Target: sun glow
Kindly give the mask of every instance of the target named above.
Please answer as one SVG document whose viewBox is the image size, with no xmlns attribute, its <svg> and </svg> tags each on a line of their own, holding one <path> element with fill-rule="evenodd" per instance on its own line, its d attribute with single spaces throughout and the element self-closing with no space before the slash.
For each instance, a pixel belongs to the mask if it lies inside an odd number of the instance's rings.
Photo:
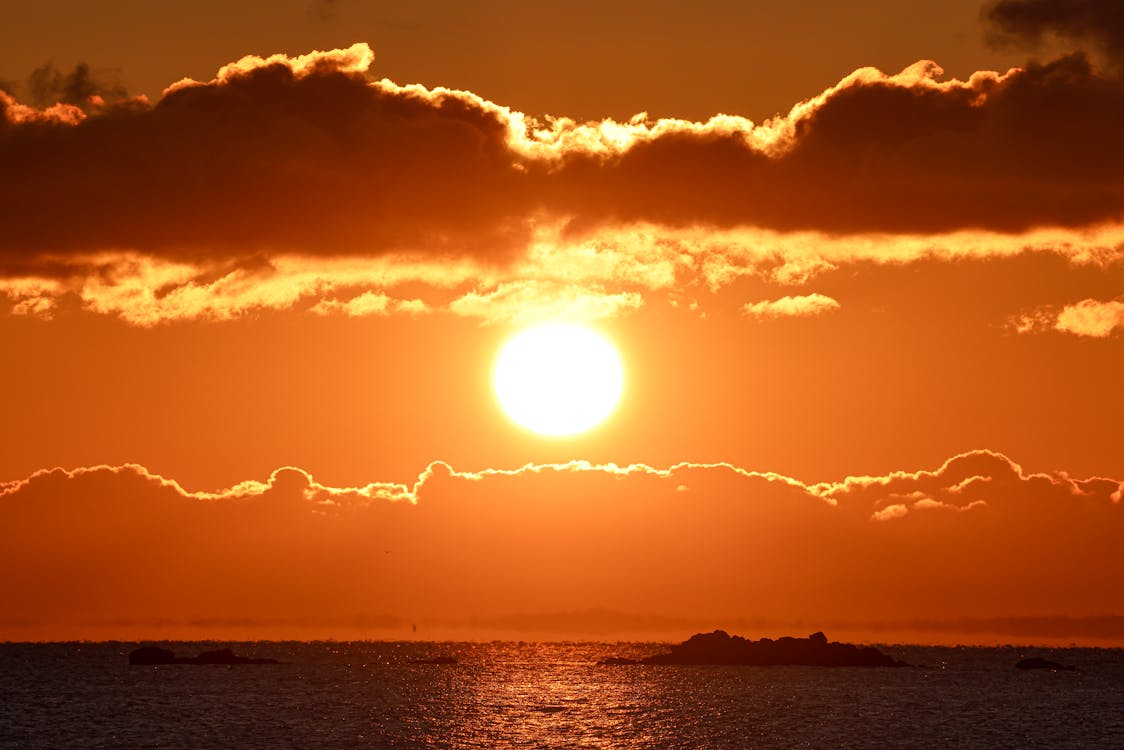
<svg viewBox="0 0 1124 750">
<path fill-rule="evenodd" d="M 517 424 L 536 433 L 551 436 L 571 435 L 587 430 L 603 421 L 612 413 L 620 398 L 623 386 L 623 369 L 616 349 L 606 338 L 590 329 L 570 324 L 546 324 L 522 331 L 507 342 L 500 352 L 493 374 L 493 385 L 503 411 Z"/>
</svg>

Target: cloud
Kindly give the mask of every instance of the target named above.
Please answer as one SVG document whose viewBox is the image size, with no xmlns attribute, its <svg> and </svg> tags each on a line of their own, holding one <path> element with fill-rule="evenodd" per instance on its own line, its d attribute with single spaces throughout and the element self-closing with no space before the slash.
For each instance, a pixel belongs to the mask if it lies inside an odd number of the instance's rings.
<svg viewBox="0 0 1124 750">
<path fill-rule="evenodd" d="M 1072 305 L 1065 306 L 1057 316 L 1056 326 L 1057 330 L 1084 336 L 1104 338 L 1112 334 L 1117 328 L 1124 327 L 1124 299 L 1105 301 L 1086 299 Z"/>
<path fill-rule="evenodd" d="M 0 621 L 0 638 L 50 629 L 51 637 L 142 637 L 145 622 L 193 622 L 196 637 L 222 634 L 224 617 L 263 623 L 257 637 L 326 637 L 336 622 L 387 616 L 396 622 L 496 620 L 519 612 L 532 619 L 554 613 L 612 609 L 692 622 L 767 619 L 784 622 L 894 622 L 1007 616 L 1100 615 L 1105 601 L 1118 601 L 1124 565 L 1118 542 L 1124 523 L 1120 480 L 1028 472 L 997 452 L 975 451 L 951 458 L 939 468 L 815 484 L 726 464 L 622 465 L 577 461 L 465 472 L 436 461 L 410 481 L 379 481 L 353 488 L 320 484 L 306 471 L 291 467 L 217 491 L 194 491 L 136 465 L 46 470 L 0 485 L 0 523 L 9 533 L 0 553 L 0 566 L 15 573 L 0 578 L 0 595 L 24 625 Z M 299 624 L 312 611 L 323 621 Z"/>
<path fill-rule="evenodd" d="M 1015 234 L 1039 226 L 1082 227 L 1119 220 L 1124 197 L 1119 178 L 1124 154 L 1115 135 L 1124 124 L 1120 82 L 1102 77 L 1079 55 L 1004 73 L 979 72 L 966 81 L 942 81 L 939 66 L 923 61 L 893 76 L 864 68 L 783 116 L 760 125 L 732 115 L 701 122 L 648 118 L 580 123 L 561 118 L 539 122 L 468 92 L 368 80 L 373 53 L 362 45 L 301 56 L 248 57 L 225 67 L 209 82 L 180 81 L 152 106 L 97 112 L 70 105 L 51 114 L 4 99 L 0 151 L 12 177 L 2 193 L 0 252 L 4 262 L 31 255 L 126 251 L 190 259 L 285 253 L 370 256 L 396 252 L 502 261 L 527 251 L 534 227 L 563 221 L 569 236 L 607 227 L 647 224 L 673 229 L 695 226 L 857 234 L 980 230 Z"/>
<path fill-rule="evenodd" d="M 324 316 L 340 314 L 349 317 L 386 316 L 395 311 L 419 314 L 429 311 L 427 307 L 420 299 L 404 300 L 396 300 L 384 294 L 367 291 L 348 300 L 324 299 L 309 309 L 314 314 Z"/>
<path fill-rule="evenodd" d="M 367 81 L 363 73 L 374 58 L 366 45 L 297 57 L 245 58 L 222 68 L 211 82 L 182 81 L 171 86 L 155 106 L 101 114 L 85 112 L 68 128 L 9 106 L 0 133 L 0 154 L 12 179 L 4 181 L 0 256 L 130 249 L 169 258 L 243 257 L 289 250 L 314 255 L 372 255 L 418 248 L 437 255 L 483 246 L 499 258 L 524 231 L 525 220 L 515 193 L 521 173 L 504 144 L 507 127 L 497 108 L 469 95 L 417 91 Z"/>
<path fill-rule="evenodd" d="M 1082 55 L 951 81 L 926 60 L 893 75 L 864 67 L 770 122 L 720 115 L 703 122 L 637 116 L 627 121 L 537 120 L 468 92 L 370 79 L 374 53 L 363 43 L 299 56 L 250 56 L 225 66 L 211 80 L 174 82 L 157 102 L 81 97 L 92 86 L 90 73 L 45 71 L 45 91 L 63 92 L 62 101 L 40 108 L 0 92 L 0 158 L 9 177 L 0 185 L 0 286 L 12 313 L 48 317 L 67 303 L 143 326 L 177 320 L 225 320 L 261 310 L 336 311 L 349 300 L 415 299 L 429 310 L 472 314 L 486 321 L 509 320 L 517 297 L 534 309 L 583 307 L 582 315 L 613 315 L 636 309 L 651 291 L 698 296 L 751 276 L 779 285 L 806 284 L 818 275 L 855 262 L 906 263 L 927 259 L 1011 257 L 1034 249 L 1057 253 L 1077 263 L 1109 264 L 1124 257 L 1124 146 L 1124 82 L 1097 72 Z"/>
<path fill-rule="evenodd" d="M 925 61 L 892 76 L 870 69 L 856 71 L 835 87 L 796 108 L 784 119 L 759 127 L 729 123 L 657 128 L 614 156 L 574 153 L 560 169 L 555 201 L 587 224 L 651 220 L 665 225 L 754 226 L 786 231 L 813 230 L 848 233 L 899 232 L 940 233 L 971 228 L 1017 233 L 1038 226 L 1082 226 L 1119 219 L 1121 204 L 1116 178 L 1122 154 L 1105 124 L 1121 118 L 1119 82 L 1100 77 L 1082 56 L 1073 56 L 1002 73 L 977 72 L 967 81 L 940 81 L 941 69 Z M 1048 158 L 1030 151 L 1049 144 L 1058 149 Z M 1067 197 L 1054 191 L 1064 183 L 1081 194 Z M 1061 136 L 1074 131 L 1083 133 L 1087 142 Z"/>
<path fill-rule="evenodd" d="M 449 303 L 449 311 L 457 315 L 478 318 L 489 324 L 511 323 L 523 325 L 549 321 L 592 322 L 639 309 L 644 303 L 638 292 L 607 292 L 600 288 L 535 281 L 506 282 L 491 291 L 483 293 L 473 290 Z"/>
<path fill-rule="evenodd" d="M 778 299 L 747 303 L 743 307 L 743 312 L 747 315 L 759 318 L 798 317 L 813 317 L 839 309 L 840 305 L 834 298 L 818 293 L 808 295 L 794 296 L 788 296 Z"/>
<path fill-rule="evenodd" d="M 59 299 L 66 291 L 64 285 L 53 279 L 32 278 L 0 279 L 0 293 L 11 302 L 10 312 L 14 315 L 50 319 L 54 314 Z"/>
<path fill-rule="evenodd" d="M 989 26 L 988 40 L 998 46 L 1018 44 L 1035 48 L 1051 37 L 1058 37 L 1082 45 L 1087 44 L 1102 51 L 1117 65 L 1124 63 L 1124 6 L 1114 0 L 991 0 L 981 9 L 981 16 Z"/>
<path fill-rule="evenodd" d="M 537 229 L 526 255 L 509 266 L 468 259 L 393 256 L 327 258 L 288 254 L 235 260 L 171 260 L 138 253 L 105 253 L 20 263 L 8 278 L 0 277 L 0 295 L 9 299 L 8 313 L 49 317 L 74 306 L 142 327 L 183 320 L 227 320 L 253 313 L 275 311 L 342 312 L 341 303 L 367 295 L 417 302 L 387 307 L 389 314 L 415 314 L 423 304 L 429 312 L 446 313 L 460 299 L 456 314 L 472 313 L 487 322 L 512 321 L 521 315 L 514 302 L 525 304 L 524 313 L 542 315 L 554 308 L 565 311 L 566 301 L 599 300 L 582 318 L 626 314 L 656 298 L 677 300 L 679 308 L 691 314 L 714 303 L 714 294 L 746 277 L 781 286 L 805 283 L 847 264 L 896 264 L 989 258 L 1009 260 L 1056 254 L 1075 266 L 1109 270 L 1124 239 L 1124 230 L 1089 236 L 1064 230 L 1041 230 L 1018 236 L 965 232 L 934 238 L 922 236 L 844 237 L 812 233 L 783 233 L 749 230 L 665 229 L 648 224 L 606 229 L 588 237 L 565 238 L 558 227 Z"/>
<path fill-rule="evenodd" d="M 881 521 L 891 520 L 905 516 L 908 512 L 908 508 L 903 504 L 896 503 L 887 506 L 877 511 L 872 514 L 872 520 Z"/>
<path fill-rule="evenodd" d="M 1124 297 L 1111 300 L 1086 299 L 1063 306 L 1045 306 L 1022 314 L 1010 322 L 1016 332 L 1024 334 L 1056 331 L 1091 338 L 1108 338 L 1119 328 L 1124 328 Z"/>
<path fill-rule="evenodd" d="M 30 103 L 37 107 L 45 108 L 58 103 L 87 107 L 93 104 L 124 100 L 128 99 L 128 93 L 121 84 L 110 81 L 103 75 L 96 74 L 86 62 L 78 62 L 70 72 L 60 71 L 51 61 L 33 70 L 26 83 Z"/>
<path fill-rule="evenodd" d="M 994 519 L 1008 515 L 1014 508 L 1024 520 L 1033 518 L 1045 525 L 1045 517 L 1053 510 L 1063 510 L 1063 504 L 1050 509 L 1047 498 L 1064 499 L 1074 513 L 1087 510 L 1097 504 L 1092 498 L 1101 498 L 1113 506 L 1120 506 L 1124 482 L 1102 477 L 1075 479 L 1064 472 L 1028 472 L 1002 454 L 986 450 L 976 450 L 954 456 L 933 471 L 897 472 L 879 476 L 851 476 L 839 482 L 819 483 L 808 488 L 810 493 L 844 508 L 874 508 L 871 520 L 920 522 L 933 511 L 950 511 Z M 1047 533 L 1047 526 L 1043 525 L 1032 532 L 1036 535 Z"/>
</svg>

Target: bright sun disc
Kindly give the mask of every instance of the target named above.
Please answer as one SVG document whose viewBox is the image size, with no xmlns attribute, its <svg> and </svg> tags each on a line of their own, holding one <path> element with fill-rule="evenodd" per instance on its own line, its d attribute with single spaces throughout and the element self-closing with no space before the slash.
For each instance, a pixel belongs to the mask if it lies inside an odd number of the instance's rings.
<svg viewBox="0 0 1124 750">
<path fill-rule="evenodd" d="M 619 400 L 623 385 L 623 370 L 616 350 L 608 340 L 590 329 L 570 324 L 546 324 L 522 331 L 507 342 L 500 352 L 493 375 L 494 388 L 503 410 L 516 423 L 536 433 L 553 436 L 570 435 L 589 429 L 609 417 Z"/>
</svg>

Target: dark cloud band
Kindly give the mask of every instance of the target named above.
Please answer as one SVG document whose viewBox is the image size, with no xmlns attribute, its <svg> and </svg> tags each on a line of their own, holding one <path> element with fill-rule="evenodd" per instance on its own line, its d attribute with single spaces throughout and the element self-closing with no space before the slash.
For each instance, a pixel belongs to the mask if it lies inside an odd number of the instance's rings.
<svg viewBox="0 0 1124 750">
<path fill-rule="evenodd" d="M 542 132 L 520 115 L 466 93 L 369 81 L 355 65 L 355 49 L 230 66 L 213 82 L 178 84 L 153 106 L 133 100 L 95 110 L 60 104 L 50 111 L 32 110 L 4 95 L 0 123 L 0 264 L 25 268 L 33 258 L 126 249 L 177 258 L 245 257 L 287 251 L 311 256 L 416 253 L 430 258 L 456 255 L 500 262 L 525 248 L 532 226 L 545 219 L 568 221 L 570 234 L 633 221 L 675 227 L 751 227 L 848 233 L 937 233 L 968 229 L 1016 233 L 1038 226 L 1078 227 L 1119 220 L 1124 205 L 1124 83 L 1098 74 L 1080 54 L 1005 74 L 978 74 L 966 82 L 938 82 L 939 68 L 921 63 L 896 76 L 861 70 L 781 120 L 758 126 L 736 117 L 708 122 L 557 123 Z"/>
</svg>

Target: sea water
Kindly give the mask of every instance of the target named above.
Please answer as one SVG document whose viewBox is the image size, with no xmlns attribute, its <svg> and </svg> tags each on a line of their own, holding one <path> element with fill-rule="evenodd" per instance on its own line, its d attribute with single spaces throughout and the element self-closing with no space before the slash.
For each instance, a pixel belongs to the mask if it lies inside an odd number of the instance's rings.
<svg viewBox="0 0 1124 750">
<path fill-rule="evenodd" d="M 314 642 L 160 643 L 183 657 L 226 646 L 240 655 L 276 658 L 280 665 L 130 667 L 126 658 L 134 643 L 0 644 L 0 748 L 14 748 L 816 748 L 1124 748 L 1124 650 L 1082 649 L 881 647 L 888 654 L 918 666 L 910 668 L 725 667 L 707 666 L 598 666 L 606 656 L 638 657 L 665 650 L 657 644 L 553 643 Z M 1075 671 L 1020 671 L 1013 664 L 1030 654 L 1077 666 Z M 456 657 L 454 665 L 413 663 L 438 656 Z"/>
</svg>

